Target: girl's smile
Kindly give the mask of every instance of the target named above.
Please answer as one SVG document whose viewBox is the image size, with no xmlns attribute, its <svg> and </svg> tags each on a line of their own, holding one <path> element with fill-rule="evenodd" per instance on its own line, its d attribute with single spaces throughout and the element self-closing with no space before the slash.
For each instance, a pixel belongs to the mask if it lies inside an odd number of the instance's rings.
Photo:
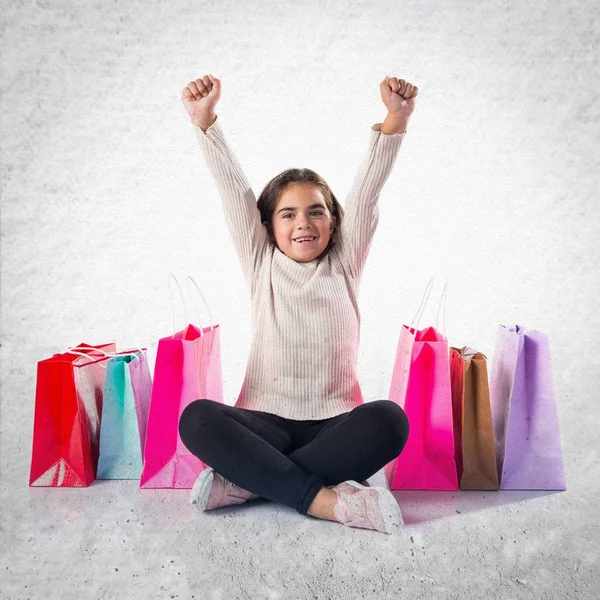
<svg viewBox="0 0 600 600">
<path fill-rule="evenodd" d="M 308 262 L 317 258 L 324 252 L 328 245 L 335 223 L 335 218 L 331 214 L 327 207 L 321 192 L 316 186 L 310 184 L 294 183 L 288 186 L 283 193 L 275 209 L 271 223 L 264 222 L 272 239 L 277 245 L 281 251 L 291 258 L 299 262 Z M 307 241 L 298 241 L 305 238 L 312 238 Z"/>
</svg>

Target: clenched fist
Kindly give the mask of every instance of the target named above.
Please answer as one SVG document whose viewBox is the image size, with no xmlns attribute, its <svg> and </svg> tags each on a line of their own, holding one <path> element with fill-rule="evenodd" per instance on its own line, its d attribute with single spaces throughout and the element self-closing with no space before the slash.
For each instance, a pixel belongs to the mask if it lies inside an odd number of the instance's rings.
<svg viewBox="0 0 600 600">
<path fill-rule="evenodd" d="M 183 104 L 191 118 L 192 122 L 203 123 L 210 119 L 214 121 L 215 113 L 215 108 L 220 98 L 221 92 L 221 82 L 210 74 L 191 82 L 183 89 L 181 97 Z"/>
<path fill-rule="evenodd" d="M 390 78 L 386 76 L 384 80 L 380 85 L 380 90 L 382 99 L 389 113 L 407 117 L 411 115 L 415 107 L 415 99 L 418 93 L 418 88 L 407 82 L 403 79 L 399 79 L 395 77 Z"/>
</svg>

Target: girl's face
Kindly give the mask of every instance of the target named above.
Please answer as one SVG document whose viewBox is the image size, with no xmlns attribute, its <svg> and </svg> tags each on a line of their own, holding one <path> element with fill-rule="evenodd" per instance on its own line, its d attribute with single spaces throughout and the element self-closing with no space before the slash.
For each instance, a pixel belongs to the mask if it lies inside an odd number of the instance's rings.
<svg viewBox="0 0 600 600">
<path fill-rule="evenodd" d="M 320 256 L 326 249 L 336 221 L 327 208 L 322 192 L 319 188 L 310 184 L 294 183 L 288 185 L 281 197 L 272 216 L 272 223 L 264 222 L 271 238 L 283 253 L 298 262 L 309 262 Z M 302 243 L 296 240 L 303 237 L 315 238 L 311 241 Z"/>
</svg>

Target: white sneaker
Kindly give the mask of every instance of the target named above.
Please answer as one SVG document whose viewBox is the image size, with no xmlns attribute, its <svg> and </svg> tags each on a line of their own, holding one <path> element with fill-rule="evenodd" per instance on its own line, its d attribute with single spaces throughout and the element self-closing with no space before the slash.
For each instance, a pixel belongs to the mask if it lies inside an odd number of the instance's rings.
<svg viewBox="0 0 600 600">
<path fill-rule="evenodd" d="M 198 476 L 193 486 L 191 494 L 191 503 L 195 505 L 199 510 L 206 511 L 213 510 L 220 507 L 241 504 L 245 502 L 260 497 L 240 487 L 225 478 L 208 466 Z"/>
<path fill-rule="evenodd" d="M 333 487 L 338 497 L 338 502 L 334 508 L 334 515 L 337 521 L 347 526 L 370 529 L 390 534 L 399 531 L 404 525 L 399 505 L 389 489 L 381 487 L 367 487 L 353 480 L 348 480 Z"/>
</svg>

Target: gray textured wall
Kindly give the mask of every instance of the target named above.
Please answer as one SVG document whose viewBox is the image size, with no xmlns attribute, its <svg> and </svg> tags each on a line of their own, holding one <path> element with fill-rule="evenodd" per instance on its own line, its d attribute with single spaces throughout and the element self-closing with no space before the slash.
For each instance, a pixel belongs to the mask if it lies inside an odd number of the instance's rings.
<svg viewBox="0 0 600 600">
<path fill-rule="evenodd" d="M 168 285 L 168 271 L 193 274 L 221 328 L 225 402 L 233 405 L 242 382 L 250 343 L 250 304 L 218 197 L 179 97 L 190 80 L 212 72 L 224 84 L 217 114 L 228 139 L 257 195 L 272 175 L 289 166 L 307 166 L 322 174 L 343 203 L 367 147 L 370 125 L 385 118 L 378 85 L 385 75 L 403 77 L 420 88 L 417 104 L 395 168 L 380 197 L 381 218 L 365 271 L 361 294 L 362 328 L 359 374 L 366 401 L 387 397 L 399 328 L 412 319 L 430 275 L 437 284 L 422 323 L 434 324 L 442 281 L 449 279 L 446 326 L 451 345 L 469 345 L 491 356 L 497 323 L 521 324 L 550 335 L 568 487 L 581 511 L 571 525 L 580 548 L 577 559 L 584 573 L 598 557 L 598 518 L 589 505 L 598 498 L 599 349 L 598 128 L 600 123 L 598 39 L 600 34 L 598 2 L 477 2 L 180 2 L 2 2 L 2 181 L 1 264 L 2 356 L 1 458 L 3 506 L 17 506 L 36 492 L 27 488 L 37 362 L 78 342 L 149 346 L 151 356 L 158 340 L 184 324 L 178 299 L 173 316 Z M 203 305 L 194 297 L 204 321 L 209 324 Z"/>
</svg>

